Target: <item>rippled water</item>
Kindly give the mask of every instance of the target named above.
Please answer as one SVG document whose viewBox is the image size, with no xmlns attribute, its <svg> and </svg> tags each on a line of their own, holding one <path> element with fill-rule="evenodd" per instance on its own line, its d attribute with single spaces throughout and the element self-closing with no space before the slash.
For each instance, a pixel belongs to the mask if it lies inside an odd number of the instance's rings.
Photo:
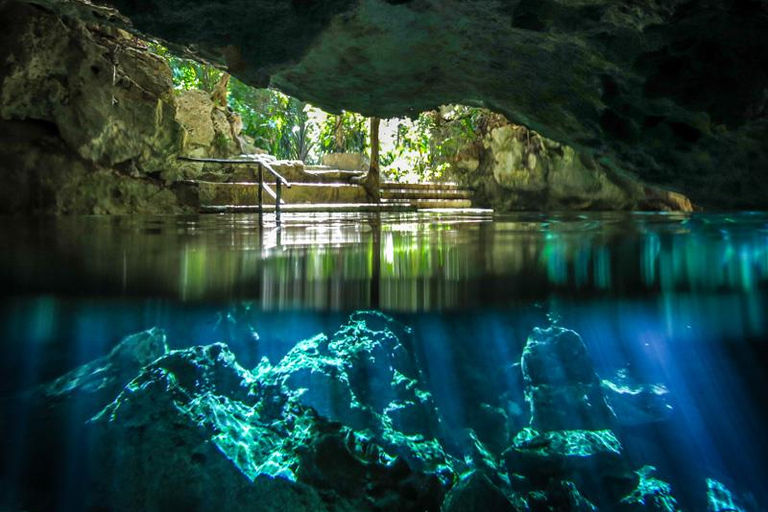
<svg viewBox="0 0 768 512">
<path fill-rule="evenodd" d="M 601 379 L 661 386 L 672 411 L 662 422 L 621 426 L 619 434 L 634 468 L 653 463 L 686 510 L 706 510 L 706 477 L 723 482 L 752 509 L 768 502 L 764 483 L 768 475 L 768 416 L 763 399 L 768 380 L 768 214 L 522 214 L 503 216 L 422 213 L 383 215 L 284 215 L 281 226 L 249 215 L 0 219 L 0 285 L 4 292 L 0 312 L 0 434 L 4 440 L 0 491 L 35 510 L 79 508 L 72 450 L 58 453 L 51 468 L 39 468 L 40 455 L 31 453 L 30 424 L 23 407 L 9 400 L 108 353 L 124 336 L 153 327 L 165 329 L 171 349 L 226 341 L 244 367 L 253 368 L 265 357 L 275 365 L 300 341 L 337 330 L 354 310 L 373 309 L 387 313 L 413 329 L 414 348 L 444 424 L 451 431 L 484 430 L 481 404 L 503 411 L 505 439 L 504 444 L 529 421 L 519 362 L 527 338 L 534 327 L 562 326 L 580 333 Z M 44 489 L 49 499 L 29 499 L 36 489 Z M 80 427 L 73 427 L 61 436 L 71 441 Z M 30 484 L 30 474 L 49 483 Z"/>
</svg>

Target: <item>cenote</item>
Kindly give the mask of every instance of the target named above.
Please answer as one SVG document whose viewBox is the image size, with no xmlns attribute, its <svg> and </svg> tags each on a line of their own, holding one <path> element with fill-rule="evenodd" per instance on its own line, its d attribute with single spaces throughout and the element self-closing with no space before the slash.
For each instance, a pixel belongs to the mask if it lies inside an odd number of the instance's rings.
<svg viewBox="0 0 768 512">
<path fill-rule="evenodd" d="M 768 211 L 768 13 L 763 2 L 702 0 L 697 2 L 390 0 L 242 1 L 0 0 L 0 512 L 77 511 L 453 512 L 652 511 L 760 512 L 768 508 Z"/>
</svg>

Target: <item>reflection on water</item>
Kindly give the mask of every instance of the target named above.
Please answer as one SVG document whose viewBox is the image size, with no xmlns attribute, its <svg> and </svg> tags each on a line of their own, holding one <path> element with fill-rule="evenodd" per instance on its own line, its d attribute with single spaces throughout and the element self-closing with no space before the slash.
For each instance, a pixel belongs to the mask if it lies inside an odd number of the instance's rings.
<svg viewBox="0 0 768 512">
<path fill-rule="evenodd" d="M 282 390 L 269 380 L 286 371 L 296 396 L 328 418 L 359 430 L 353 411 L 364 405 L 403 429 L 393 438 L 404 444 L 434 436 L 450 456 L 456 477 L 503 455 L 517 440 L 536 449 L 542 438 L 519 439 L 533 421 L 535 398 L 522 361 L 536 327 L 567 327 L 581 334 L 588 354 L 574 375 L 588 369 L 589 378 L 558 387 L 570 401 L 550 409 L 568 419 L 592 407 L 582 384 L 600 385 L 599 394 L 613 406 L 612 430 L 624 446 L 623 460 L 634 470 L 650 463 L 671 486 L 682 510 L 711 510 L 705 482 L 719 481 L 755 510 L 768 499 L 763 483 L 768 473 L 767 413 L 763 404 L 768 362 L 768 214 L 603 214 L 482 216 L 426 213 L 398 215 L 285 215 L 280 229 L 246 214 L 176 217 L 0 219 L 0 285 L 9 296 L 0 301 L 0 474 L 0 510 L 79 510 L 92 489 L 90 475 L 120 476 L 122 465 L 105 469 L 81 454 L 105 449 L 140 458 L 154 447 L 90 442 L 101 431 L 86 421 L 117 397 L 143 396 L 122 392 L 131 378 L 167 375 L 140 370 L 160 361 L 152 350 L 115 351 L 136 333 L 162 333 L 162 351 L 188 349 L 223 341 L 260 390 Z M 555 376 L 570 374 L 576 352 L 551 346 L 539 366 Z M 215 420 L 214 438 L 226 437 L 219 425 L 241 425 L 238 407 L 195 417 L 190 431 L 199 432 L 202 417 Z M 185 431 L 185 407 L 172 407 L 172 413 L 135 430 Z M 182 442 L 164 454 L 199 476 L 200 455 Z M 190 404 L 252 404 L 232 387 L 213 397 L 192 394 Z M 73 397 L 39 395 L 49 383 L 86 383 Z M 265 421 L 249 412 L 247 428 L 224 429 L 238 448 L 242 432 L 264 432 Z M 226 464 L 206 466 L 204 483 L 222 481 Z M 427 420 L 412 424 L 416 403 L 429 405 Z M 158 387 L 144 406 L 163 405 L 164 386 Z M 494 483 L 502 486 L 514 468 L 499 467 Z M 190 510 L 222 510 L 220 503 L 210 506 L 190 501 Z M 553 432 L 580 432 L 583 427 L 561 426 Z M 134 496 L 120 486 L 113 486 L 117 497 Z M 379 313 L 349 313 L 367 308 L 384 311 L 392 320 Z M 608 499 L 587 483 L 585 489 L 599 499 Z M 289 427 L 294 413 L 275 418 Z M 346 482 L 348 475 L 339 472 L 332 485 Z"/>
<path fill-rule="evenodd" d="M 131 218 L 101 217 L 25 220 L 8 218 L 0 220 L 0 236 L 8 242 L 0 258 L 0 277 L 5 288 L 17 292 L 54 292 L 62 294 L 141 295 L 165 296 L 188 301 L 240 298 L 255 299 L 262 309 L 334 309 L 375 307 L 402 312 L 510 304 L 522 299 L 543 299 L 559 293 L 623 295 L 663 292 L 756 292 L 768 285 L 768 214 L 705 215 L 604 213 L 572 215 L 521 214 L 501 217 L 421 213 L 384 215 L 338 214 L 286 215 L 282 226 L 259 226 L 258 216 L 236 215 Z"/>
</svg>

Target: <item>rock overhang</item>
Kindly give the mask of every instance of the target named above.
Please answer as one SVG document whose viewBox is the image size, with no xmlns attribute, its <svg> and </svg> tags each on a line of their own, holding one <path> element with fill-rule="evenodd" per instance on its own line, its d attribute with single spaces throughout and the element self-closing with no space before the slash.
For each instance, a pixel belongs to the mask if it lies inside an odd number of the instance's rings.
<svg viewBox="0 0 768 512">
<path fill-rule="evenodd" d="M 633 172 L 652 183 L 680 188 L 696 202 L 714 206 L 759 207 L 765 205 L 768 162 L 768 29 L 768 7 L 760 0 L 637 1 L 576 0 L 514 1 L 478 0 L 422 0 L 400 1 L 366 0 L 268 1 L 222 0 L 205 2 L 153 0 L 114 0 L 108 3 L 129 19 L 136 31 L 188 49 L 197 58 L 218 63 L 246 82 L 261 86 L 269 84 L 333 112 L 343 109 L 384 117 L 411 115 L 449 102 L 486 106 L 553 139 L 592 153 L 609 166 Z M 72 2 L 40 0 L 43 4 L 64 12 Z"/>
</svg>

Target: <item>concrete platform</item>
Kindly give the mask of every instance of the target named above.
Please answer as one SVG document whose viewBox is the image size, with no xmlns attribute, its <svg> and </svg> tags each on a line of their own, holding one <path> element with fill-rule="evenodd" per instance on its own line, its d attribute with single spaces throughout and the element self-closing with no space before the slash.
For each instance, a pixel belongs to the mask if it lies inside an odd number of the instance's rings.
<svg viewBox="0 0 768 512">
<path fill-rule="evenodd" d="M 419 211 L 416 207 L 405 204 L 390 205 L 386 204 L 360 203 L 333 203 L 329 204 L 285 204 L 281 206 L 281 213 L 332 212 L 412 212 Z M 201 207 L 201 213 L 259 213 L 259 206 L 242 205 L 212 205 Z M 264 204 L 264 213 L 274 213 L 275 209 L 275 204 Z"/>
<path fill-rule="evenodd" d="M 285 204 L 365 203 L 368 199 L 362 186 L 336 183 L 291 183 L 290 188 L 282 186 L 281 196 Z M 201 204 L 208 206 L 227 205 L 251 206 L 258 204 L 259 184 L 250 182 L 234 183 L 220 183 L 199 181 L 195 183 L 198 187 Z M 274 195 L 265 190 L 263 196 L 263 203 L 269 204 L 274 202 Z M 269 184 L 270 190 L 275 191 L 275 184 Z"/>
</svg>

